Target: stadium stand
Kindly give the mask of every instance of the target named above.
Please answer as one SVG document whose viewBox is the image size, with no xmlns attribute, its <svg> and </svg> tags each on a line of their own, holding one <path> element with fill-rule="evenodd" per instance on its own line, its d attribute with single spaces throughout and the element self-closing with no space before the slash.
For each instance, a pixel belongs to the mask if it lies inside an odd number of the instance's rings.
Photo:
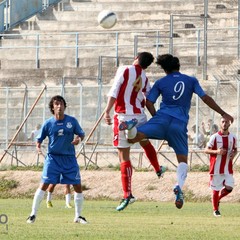
<svg viewBox="0 0 240 240">
<path fill-rule="evenodd" d="M 222 106 L 231 110 L 237 119 L 239 111 L 236 100 L 239 93 L 239 59 L 238 18 L 238 0 L 208 1 L 208 10 L 207 27 L 208 31 L 207 58 L 207 72 L 204 72 L 204 3 L 196 0 L 171 0 L 159 0 L 131 1 L 121 0 L 117 3 L 110 0 L 97 0 L 87 1 L 65 0 L 55 5 L 47 7 L 42 11 L 1 34 L 0 46 L 1 50 L 0 67 L 0 119 L 1 123 L 0 130 L 1 148 L 4 148 L 14 134 L 14 128 L 17 124 L 21 123 L 44 85 L 47 85 L 45 93 L 36 106 L 23 128 L 27 133 L 34 127 L 36 122 L 41 122 L 49 115 L 46 103 L 53 94 L 64 94 L 68 102 L 68 112 L 80 118 L 87 135 L 106 105 L 106 94 L 118 65 L 132 62 L 134 55 L 137 51 L 150 51 L 155 54 L 164 53 L 171 51 L 181 59 L 181 71 L 196 76 L 205 86 L 207 90 Z M 103 30 L 97 23 L 97 15 L 103 9 L 110 9 L 117 13 L 118 22 L 111 30 Z M 93 136 L 93 141 L 98 143 L 97 151 L 101 145 L 108 152 L 111 148 L 111 129 L 102 123 Z M 216 116 L 194 99 L 191 113 L 194 117 L 191 121 L 201 121 L 209 116 Z M 148 71 L 149 78 L 152 82 L 164 74 L 153 64 Z M 236 132 L 239 128 L 237 120 L 232 129 Z M 229 95 L 234 97 L 229 100 Z M 85 150 L 91 152 L 91 148 Z M 156 146 L 160 145 L 156 141 Z"/>
</svg>

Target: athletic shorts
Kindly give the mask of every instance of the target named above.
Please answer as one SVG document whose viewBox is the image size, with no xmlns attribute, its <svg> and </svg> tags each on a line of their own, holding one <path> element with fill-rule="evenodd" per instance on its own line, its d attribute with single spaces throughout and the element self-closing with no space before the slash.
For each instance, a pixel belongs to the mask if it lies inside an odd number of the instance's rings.
<svg viewBox="0 0 240 240">
<path fill-rule="evenodd" d="M 138 127 L 137 126 L 137 131 L 145 134 L 148 139 L 152 139 L 165 140 L 167 141 L 169 146 L 173 148 L 176 154 L 187 155 L 188 155 L 188 144 L 187 127 L 187 123 L 184 122 L 178 119 L 168 115 L 161 113 L 157 112 L 156 115 L 155 115 L 144 124 Z"/>
<path fill-rule="evenodd" d="M 210 180 L 209 184 L 211 189 L 214 190 L 219 191 L 225 186 L 229 186 L 233 188 L 234 186 L 234 179 L 232 174 L 220 174 L 216 175 L 212 175 L 210 176 Z"/>
<path fill-rule="evenodd" d="M 45 158 L 42 176 L 42 183 L 53 184 L 70 184 L 74 185 L 82 183 L 81 182 L 80 170 L 75 156 L 69 156 L 59 155 L 47 154 L 46 158 Z"/>
<path fill-rule="evenodd" d="M 119 124 L 124 121 L 130 120 L 134 118 L 135 118 L 139 121 L 138 122 L 136 126 L 140 126 L 145 123 L 147 122 L 147 118 L 146 114 L 140 114 L 132 115 L 120 114 L 116 113 L 114 114 L 113 135 L 114 133 L 113 140 L 113 145 L 118 148 L 127 148 L 131 146 L 132 144 L 128 142 L 127 138 L 126 137 L 126 132 L 124 131 L 119 131 Z"/>
</svg>

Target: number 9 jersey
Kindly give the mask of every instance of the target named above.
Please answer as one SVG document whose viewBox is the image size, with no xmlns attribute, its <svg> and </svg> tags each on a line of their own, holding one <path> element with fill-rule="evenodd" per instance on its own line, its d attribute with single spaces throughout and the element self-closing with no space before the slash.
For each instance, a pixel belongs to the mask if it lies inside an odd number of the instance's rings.
<svg viewBox="0 0 240 240">
<path fill-rule="evenodd" d="M 147 97 L 150 102 L 155 103 L 157 99 L 161 94 L 162 100 L 160 104 L 160 112 L 176 118 L 183 121 L 187 123 L 189 119 L 189 112 L 191 105 L 191 101 L 193 93 L 197 94 L 201 98 L 206 94 L 195 77 L 188 76 L 179 72 L 176 72 L 169 74 L 155 82 Z"/>
</svg>

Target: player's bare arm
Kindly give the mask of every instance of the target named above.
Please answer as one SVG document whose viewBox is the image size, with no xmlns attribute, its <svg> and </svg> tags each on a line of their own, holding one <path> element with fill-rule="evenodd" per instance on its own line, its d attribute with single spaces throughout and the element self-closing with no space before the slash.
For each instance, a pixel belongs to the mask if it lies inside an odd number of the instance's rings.
<svg viewBox="0 0 240 240">
<path fill-rule="evenodd" d="M 151 115 L 154 116 L 156 112 L 155 106 L 154 105 L 151 101 L 147 100 L 146 101 L 146 107 Z"/>
<path fill-rule="evenodd" d="M 38 154 L 42 154 L 41 145 L 41 143 L 40 142 L 36 142 L 36 149 Z"/>
<path fill-rule="evenodd" d="M 232 124 L 234 120 L 233 117 L 220 108 L 220 106 L 215 102 L 213 98 L 208 95 L 204 95 L 201 99 L 202 99 L 204 103 L 208 105 L 209 107 L 217 112 L 223 117 L 227 119 L 228 119 Z"/>
<path fill-rule="evenodd" d="M 211 149 L 213 148 L 206 147 L 205 151 L 203 151 L 207 154 L 211 154 L 224 155 L 227 153 L 227 150 L 223 148 L 215 149 Z"/>
<path fill-rule="evenodd" d="M 111 115 L 110 117 L 110 112 L 116 100 L 117 99 L 113 97 L 109 97 L 108 100 L 107 106 L 105 111 L 104 118 L 105 121 L 107 125 L 111 125 L 112 124 Z"/>
</svg>

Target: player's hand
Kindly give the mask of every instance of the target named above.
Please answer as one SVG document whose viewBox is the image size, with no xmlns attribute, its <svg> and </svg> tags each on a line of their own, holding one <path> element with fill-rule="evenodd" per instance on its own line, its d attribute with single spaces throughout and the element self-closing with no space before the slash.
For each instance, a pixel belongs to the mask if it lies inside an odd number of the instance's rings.
<svg viewBox="0 0 240 240">
<path fill-rule="evenodd" d="M 70 143 L 74 145 L 78 145 L 80 142 L 80 138 L 76 138 Z"/>
<path fill-rule="evenodd" d="M 219 148 L 218 150 L 218 154 L 221 155 L 225 155 L 227 152 L 227 150 L 223 148 Z"/>
<path fill-rule="evenodd" d="M 111 125 L 112 124 L 112 120 L 109 114 L 107 113 L 105 113 L 104 118 L 105 122 L 107 125 Z"/>
</svg>

